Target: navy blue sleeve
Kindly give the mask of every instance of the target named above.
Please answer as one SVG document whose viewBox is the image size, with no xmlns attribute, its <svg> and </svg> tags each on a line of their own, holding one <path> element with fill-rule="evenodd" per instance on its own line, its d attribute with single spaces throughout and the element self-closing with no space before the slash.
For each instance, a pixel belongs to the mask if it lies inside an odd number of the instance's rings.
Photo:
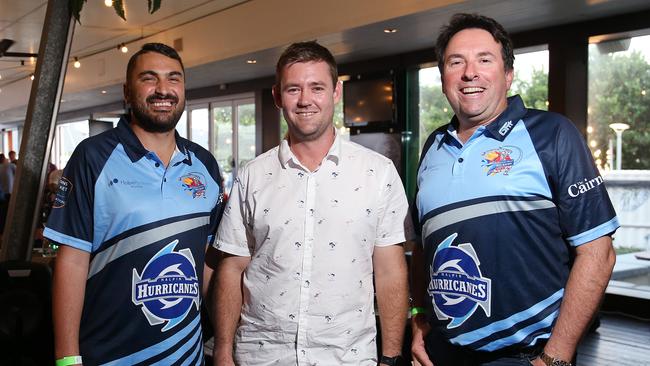
<svg viewBox="0 0 650 366">
<path fill-rule="evenodd" d="M 219 193 L 217 201 L 211 212 L 210 219 L 209 230 L 208 245 L 212 245 L 214 241 L 219 223 L 223 214 L 225 196 L 223 180 L 221 174 L 217 161 L 211 153 L 193 142 L 191 144 L 197 158 L 204 164 L 211 177 L 218 185 Z"/>
<path fill-rule="evenodd" d="M 89 252 L 92 250 L 93 234 L 94 185 L 96 176 L 93 172 L 92 164 L 88 162 L 88 153 L 89 145 L 86 140 L 76 148 L 64 170 L 47 224 L 43 235 L 56 242 Z"/>
<path fill-rule="evenodd" d="M 619 226 L 615 211 L 607 193 L 603 179 L 595 164 L 585 140 L 572 122 L 560 115 L 553 113 L 541 113 L 535 117 L 540 119 L 538 132 L 548 134 L 548 138 L 540 135 L 533 139 L 544 164 L 554 201 L 558 209 L 560 224 L 566 240 L 573 246 L 578 246 L 614 232 Z"/>
</svg>

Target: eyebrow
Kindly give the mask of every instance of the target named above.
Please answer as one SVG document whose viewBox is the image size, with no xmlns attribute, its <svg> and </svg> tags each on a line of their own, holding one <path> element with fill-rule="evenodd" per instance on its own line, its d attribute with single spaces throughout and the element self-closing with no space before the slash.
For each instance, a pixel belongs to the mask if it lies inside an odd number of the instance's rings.
<svg viewBox="0 0 650 366">
<path fill-rule="evenodd" d="M 482 51 L 477 54 L 478 57 L 482 57 L 487 56 L 496 57 L 492 52 L 488 51 Z M 446 60 L 454 58 L 464 58 L 466 57 L 461 54 L 450 54 L 444 59 Z"/>
<path fill-rule="evenodd" d="M 138 75 L 138 77 L 143 77 L 141 76 L 149 75 L 157 77 L 161 74 L 151 70 L 146 70 L 141 72 Z M 174 76 L 178 76 L 183 77 L 183 73 L 179 71 L 172 71 L 166 74 L 164 74 L 168 77 Z"/>
</svg>

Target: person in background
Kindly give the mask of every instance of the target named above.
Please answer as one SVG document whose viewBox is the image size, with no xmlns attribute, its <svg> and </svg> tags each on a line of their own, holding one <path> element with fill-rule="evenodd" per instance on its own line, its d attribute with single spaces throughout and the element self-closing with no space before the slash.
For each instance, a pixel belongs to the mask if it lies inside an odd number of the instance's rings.
<svg viewBox="0 0 650 366">
<path fill-rule="evenodd" d="M 424 365 L 513 365 L 526 364 L 554 366 L 571 365 L 578 343 L 598 308 L 615 262 L 611 236 L 620 225 L 601 178 L 583 137 L 570 120 L 556 113 L 527 109 L 518 95 L 506 97 L 514 76 L 512 42 L 503 27 L 493 19 L 473 14 L 456 14 L 438 36 L 436 47 L 444 94 L 455 114 L 450 123 L 436 130 L 429 136 L 422 153 L 417 178 L 418 190 L 414 212 L 423 241 L 413 251 L 412 282 L 414 307 L 412 354 Z"/>
</svg>

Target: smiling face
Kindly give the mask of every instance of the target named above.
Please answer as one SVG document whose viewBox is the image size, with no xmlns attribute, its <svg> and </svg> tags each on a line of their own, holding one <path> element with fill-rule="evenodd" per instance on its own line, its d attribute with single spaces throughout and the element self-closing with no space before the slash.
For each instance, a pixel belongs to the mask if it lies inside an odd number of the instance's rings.
<svg viewBox="0 0 650 366">
<path fill-rule="evenodd" d="M 331 130 L 335 104 L 339 102 L 341 95 L 341 87 L 340 83 L 333 84 L 330 68 L 325 61 L 311 61 L 309 62 L 298 62 L 285 66 L 282 71 L 279 85 L 275 86 L 273 90 L 276 105 L 281 108 L 289 129 L 289 135 L 292 142 L 314 141 L 325 135 L 326 132 Z"/>
<path fill-rule="evenodd" d="M 158 133 L 170 131 L 174 129 L 185 108 L 185 97 L 184 76 L 181 64 L 176 60 L 155 52 L 148 52 L 140 55 L 136 60 L 132 71 L 124 88 L 125 101 L 131 105 L 132 122 L 137 124 L 146 131 Z"/>
<path fill-rule="evenodd" d="M 458 32 L 450 39 L 444 54 L 444 63 L 442 79 L 443 91 L 446 96 L 460 123 L 466 127 L 471 126 L 486 125 L 492 121 L 507 108 L 507 92 L 511 85 L 513 77 L 513 70 L 505 70 L 502 54 L 502 46 L 492 36 L 489 32 L 475 27 Z"/>
</svg>

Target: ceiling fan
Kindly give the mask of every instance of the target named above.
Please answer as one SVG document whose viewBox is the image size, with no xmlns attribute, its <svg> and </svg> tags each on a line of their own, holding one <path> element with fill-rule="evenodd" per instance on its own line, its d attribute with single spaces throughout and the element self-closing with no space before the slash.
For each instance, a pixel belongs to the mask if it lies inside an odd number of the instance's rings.
<svg viewBox="0 0 650 366">
<path fill-rule="evenodd" d="M 15 52 L 7 52 L 8 49 L 15 43 L 13 40 L 9 39 L 2 39 L 0 42 L 0 57 L 37 57 L 38 55 L 33 53 Z"/>
</svg>

